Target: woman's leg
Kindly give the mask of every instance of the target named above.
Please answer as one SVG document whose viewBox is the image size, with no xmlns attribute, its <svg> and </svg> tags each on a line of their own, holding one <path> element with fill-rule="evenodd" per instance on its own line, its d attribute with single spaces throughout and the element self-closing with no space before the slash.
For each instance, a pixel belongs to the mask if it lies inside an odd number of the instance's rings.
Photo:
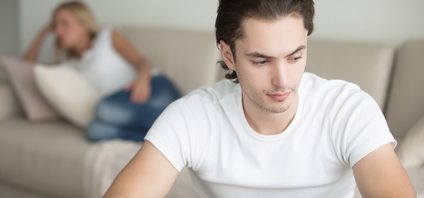
<svg viewBox="0 0 424 198">
<path fill-rule="evenodd" d="M 150 98 L 145 103 L 137 104 L 131 102 L 131 93 L 127 91 L 123 90 L 105 98 L 98 104 L 96 112 L 96 120 L 100 121 L 116 127 L 129 129 L 132 131 L 139 131 L 148 130 L 159 115 L 167 106 L 181 96 L 179 92 L 173 84 L 164 76 L 157 76 L 152 78 L 152 92 Z"/>
<path fill-rule="evenodd" d="M 96 111 L 96 120 L 101 121 L 110 125 L 119 126 L 121 127 L 128 126 L 134 121 L 134 108 L 130 101 L 130 92 L 123 90 L 120 91 L 101 100 L 97 106 Z"/>
<path fill-rule="evenodd" d="M 182 96 L 174 85 L 164 76 L 157 76 L 152 78 L 152 92 L 150 97 L 145 103 L 139 104 L 133 104 L 134 112 L 133 110 L 134 116 L 132 117 L 137 119 L 132 123 L 136 123 L 138 127 L 146 128 L 150 128 L 159 115 L 164 111 L 167 106 Z"/>
<path fill-rule="evenodd" d="M 94 120 L 89 126 L 87 130 L 87 136 L 90 141 L 94 142 L 98 142 L 98 141 L 115 139 L 117 138 L 127 140 L 131 140 L 139 142 L 143 141 L 145 134 L 146 136 L 147 130 L 139 131 L 133 131 L 115 126 L 98 120 Z"/>
</svg>

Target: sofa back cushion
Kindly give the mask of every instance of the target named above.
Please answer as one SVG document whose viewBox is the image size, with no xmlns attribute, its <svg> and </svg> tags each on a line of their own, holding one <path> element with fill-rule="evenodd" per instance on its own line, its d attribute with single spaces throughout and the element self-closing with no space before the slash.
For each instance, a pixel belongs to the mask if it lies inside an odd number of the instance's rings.
<svg viewBox="0 0 424 198">
<path fill-rule="evenodd" d="M 424 80 L 423 76 L 424 72 L 424 40 L 422 41 L 411 41 L 404 44 L 399 48 L 396 64 L 394 70 L 393 80 L 388 101 L 387 111 L 386 113 L 390 128 L 397 137 L 402 138 L 412 125 L 418 121 L 424 114 L 424 87 Z"/>
<path fill-rule="evenodd" d="M 213 83 L 217 78 L 219 67 L 216 65 L 219 55 L 214 36 L 212 32 L 202 32 L 164 29 L 154 28 L 132 27 L 123 27 L 119 29 L 152 64 L 155 67 L 174 81 L 180 90 L 185 94 L 190 91 L 201 86 Z"/>
<path fill-rule="evenodd" d="M 395 47 L 381 44 L 353 42 L 346 42 L 322 40 L 311 40 L 308 44 L 308 61 L 306 70 L 328 79 L 341 79 L 355 83 L 374 98 L 382 109 L 383 109 L 385 103 L 388 86 L 390 79 Z"/>
</svg>

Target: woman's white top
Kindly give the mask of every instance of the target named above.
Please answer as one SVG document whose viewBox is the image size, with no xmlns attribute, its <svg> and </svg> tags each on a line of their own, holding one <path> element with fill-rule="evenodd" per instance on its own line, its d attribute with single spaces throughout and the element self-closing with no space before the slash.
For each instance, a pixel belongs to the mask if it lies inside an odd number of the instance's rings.
<svg viewBox="0 0 424 198">
<path fill-rule="evenodd" d="M 108 28 L 103 28 L 94 40 L 90 49 L 83 54 L 81 58 L 68 60 L 66 63 L 81 72 L 83 75 L 94 87 L 103 96 L 111 94 L 123 88 L 132 82 L 136 77 L 135 68 L 128 62 L 114 49 L 112 41 L 112 29 Z"/>
</svg>

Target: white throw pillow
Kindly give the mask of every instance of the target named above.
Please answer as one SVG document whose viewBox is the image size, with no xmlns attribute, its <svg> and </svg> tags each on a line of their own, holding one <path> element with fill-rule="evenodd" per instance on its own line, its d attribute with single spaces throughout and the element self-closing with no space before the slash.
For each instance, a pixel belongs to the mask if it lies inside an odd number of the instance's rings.
<svg viewBox="0 0 424 198">
<path fill-rule="evenodd" d="M 399 158 L 402 163 L 404 167 L 409 168 L 420 166 L 424 164 L 424 117 L 422 117 L 418 122 L 414 124 L 410 130 L 407 133 L 404 140 L 401 142 L 400 147 L 398 152 Z"/>
<path fill-rule="evenodd" d="M 34 70 L 35 76 L 35 80 L 39 90 L 55 109 L 65 118 L 79 127 L 86 128 L 95 116 L 95 108 L 101 97 L 99 93 L 94 88 L 84 77 L 84 76 L 73 68 L 65 65 L 51 66 L 37 65 Z"/>
</svg>

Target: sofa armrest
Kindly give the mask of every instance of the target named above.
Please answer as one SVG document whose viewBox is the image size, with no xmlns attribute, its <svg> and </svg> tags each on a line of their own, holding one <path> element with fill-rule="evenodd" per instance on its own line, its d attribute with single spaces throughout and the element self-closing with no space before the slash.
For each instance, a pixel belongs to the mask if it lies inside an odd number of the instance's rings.
<svg viewBox="0 0 424 198">
<path fill-rule="evenodd" d="M 23 116 L 22 111 L 18 101 L 12 89 L 9 84 L 4 83 L 0 83 L 0 121 L 4 120 L 8 118 L 19 116 Z"/>
<path fill-rule="evenodd" d="M 3 62 L 2 64 L 1 59 L 2 58 L 0 55 L 0 85 L 4 84 L 2 83 L 7 83 L 8 81 L 8 80 L 3 64 L 2 66 Z"/>
</svg>

